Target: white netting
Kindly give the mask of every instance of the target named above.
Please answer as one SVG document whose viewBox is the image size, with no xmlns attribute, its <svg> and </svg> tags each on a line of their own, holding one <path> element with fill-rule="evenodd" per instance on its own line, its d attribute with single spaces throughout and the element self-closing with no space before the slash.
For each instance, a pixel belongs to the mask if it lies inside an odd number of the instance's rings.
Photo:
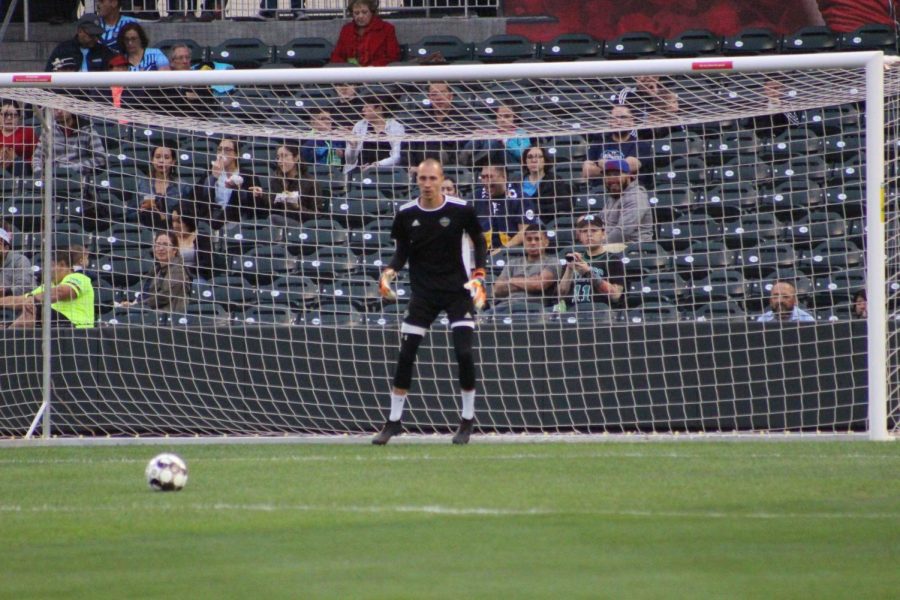
<svg viewBox="0 0 900 600">
<path fill-rule="evenodd" d="M 865 72 L 863 68 L 780 69 L 757 72 L 689 71 L 658 76 L 523 76 L 511 67 L 508 79 L 495 70 L 434 67 L 434 79 L 403 80 L 403 69 L 384 70 L 398 79 L 367 83 L 357 70 L 322 70 L 269 85 L 247 85 L 244 73 L 213 81 L 201 72 L 188 85 L 125 87 L 118 109 L 108 88 L 0 88 L 0 98 L 15 101 L 27 126 L 56 111 L 47 130 L 57 143 L 52 178 L 42 181 L 41 149 L 33 165 L 13 160 L 3 174 L 3 216 L 16 248 L 41 273 L 43 243 L 50 235 L 56 247 L 80 247 L 97 296 L 97 327 L 87 332 L 54 329 L 54 423 L 63 433 L 262 433 L 371 430 L 383 418 L 409 280 L 401 273 L 398 303 L 386 303 L 378 297 L 376 277 L 393 252 L 389 231 L 395 208 L 417 194 L 411 170 L 424 157 L 440 157 L 460 196 L 480 205 L 493 228 L 489 288 L 499 288 L 526 258 L 516 234 L 519 222 L 541 221 L 549 233 L 545 265 L 557 280 L 543 292 L 493 300 L 497 307 L 482 315 L 479 336 L 479 424 L 487 430 L 594 431 L 846 431 L 866 428 L 865 328 L 854 320 L 854 295 L 866 286 Z M 584 215 L 613 217 L 597 160 L 637 160 L 636 183 L 646 189 L 652 239 L 589 249 L 577 224 Z M 441 430 L 457 418 L 454 361 L 443 319 L 420 351 L 409 422 L 425 430 Z M 4 336 L 8 403 L 0 414 L 0 431 L 23 434 L 41 402 L 40 338 L 18 328 Z M 812 324 L 759 323 L 777 281 L 789 281 Z M 187 268 L 160 280 L 152 251 L 160 230 L 175 230 Z M 592 267 L 614 287 L 592 288 L 565 259 L 572 252 L 594 257 Z M 888 70 L 885 82 L 889 147 L 896 148 L 897 73 Z M 533 204 L 510 223 L 495 206 L 508 192 Z M 481 175 L 499 167 L 511 185 L 492 199 Z M 532 181 L 528 153 L 540 147 L 545 177 Z M 47 183 L 54 198 L 51 222 L 42 218 Z M 897 225 L 888 219 L 889 258 Z M 888 194 L 896 195 L 892 153 Z M 634 63 L 634 72 L 651 73 L 644 63 Z"/>
</svg>

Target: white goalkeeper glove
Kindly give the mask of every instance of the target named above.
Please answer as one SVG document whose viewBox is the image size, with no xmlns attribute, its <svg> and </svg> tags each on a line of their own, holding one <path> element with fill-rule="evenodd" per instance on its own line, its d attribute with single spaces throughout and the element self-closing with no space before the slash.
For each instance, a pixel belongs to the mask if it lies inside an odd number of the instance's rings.
<svg viewBox="0 0 900 600">
<path fill-rule="evenodd" d="M 484 269 L 475 269 L 472 274 L 472 278 L 463 286 L 469 291 L 476 309 L 481 310 L 485 306 L 487 298 L 484 283 L 485 273 Z"/>
<path fill-rule="evenodd" d="M 379 282 L 379 291 L 382 297 L 387 300 L 392 301 L 396 300 L 397 296 L 395 291 L 391 287 L 391 283 L 397 278 L 397 272 L 390 268 L 386 268 L 382 273 Z"/>
</svg>

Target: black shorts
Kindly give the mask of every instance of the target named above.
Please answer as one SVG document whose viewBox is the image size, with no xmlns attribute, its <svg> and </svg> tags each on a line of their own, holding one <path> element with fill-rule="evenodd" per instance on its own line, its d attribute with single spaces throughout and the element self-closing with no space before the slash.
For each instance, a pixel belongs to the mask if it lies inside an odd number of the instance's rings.
<svg viewBox="0 0 900 600">
<path fill-rule="evenodd" d="M 403 323 L 413 327 L 427 330 L 442 310 L 446 311 L 451 327 L 466 326 L 473 328 L 475 323 L 474 319 L 475 311 L 473 300 L 468 291 L 464 290 L 458 293 L 452 293 L 412 294 Z"/>
</svg>

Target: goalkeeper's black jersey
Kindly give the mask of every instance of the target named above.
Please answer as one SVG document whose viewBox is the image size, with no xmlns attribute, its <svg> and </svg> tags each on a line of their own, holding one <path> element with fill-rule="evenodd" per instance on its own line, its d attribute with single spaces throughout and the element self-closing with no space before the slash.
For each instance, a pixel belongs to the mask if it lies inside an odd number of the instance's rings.
<svg viewBox="0 0 900 600">
<path fill-rule="evenodd" d="M 486 243 L 474 207 L 459 198 L 445 196 L 443 204 L 437 208 L 428 210 L 420 207 L 417 199 L 400 206 L 394 220 L 390 236 L 396 241 L 396 251 L 389 266 L 397 272 L 409 261 L 410 282 L 413 294 L 427 294 L 431 292 L 460 292 L 475 268 L 484 268 L 486 259 Z"/>
</svg>

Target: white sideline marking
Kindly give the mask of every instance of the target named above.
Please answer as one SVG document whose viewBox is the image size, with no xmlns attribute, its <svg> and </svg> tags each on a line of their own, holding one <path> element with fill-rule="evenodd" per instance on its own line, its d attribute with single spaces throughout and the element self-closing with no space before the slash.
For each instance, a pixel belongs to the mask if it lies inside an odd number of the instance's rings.
<svg viewBox="0 0 900 600">
<path fill-rule="evenodd" d="M 900 513 L 781 513 L 769 512 L 735 513 L 716 511 L 654 511 L 605 509 L 591 510 L 564 510 L 539 508 L 523 509 L 513 509 L 482 507 L 454 507 L 437 505 L 337 506 L 295 504 L 291 505 L 261 504 L 235 504 L 223 503 L 205 504 L 163 505 L 156 503 L 134 503 L 128 506 L 100 506 L 94 505 L 83 507 L 42 504 L 33 506 L 13 505 L 0 505 L 0 513 L 41 514 L 84 514 L 94 512 L 121 512 L 125 507 L 135 510 L 169 512 L 190 510 L 200 512 L 312 512 L 364 514 L 421 514 L 439 516 L 476 516 L 499 517 L 538 516 L 587 516 L 619 518 L 720 519 L 771 520 L 802 519 L 843 520 L 847 519 L 868 520 L 900 520 Z"/>
<path fill-rule="evenodd" d="M 283 463 L 328 462 L 384 462 L 455 461 L 459 459 L 458 454 L 438 456 L 428 454 L 414 455 L 379 455 L 377 450 L 372 453 L 342 456 L 324 455 L 294 455 L 261 457 L 252 455 L 228 457 L 192 457 L 190 463 L 220 462 L 224 463 L 261 462 Z M 583 460 L 627 458 L 636 459 L 713 460 L 718 459 L 707 455 L 672 452 L 664 453 L 621 452 L 596 452 L 583 454 L 563 455 L 535 453 L 519 453 L 513 454 L 465 456 L 467 462 L 478 460 L 485 461 L 554 460 Z M 147 460 L 143 458 L 110 458 L 80 458 L 44 459 L 40 458 L 4 459 L 0 458 L 0 465 L 55 465 L 78 464 L 143 464 Z M 853 460 L 864 459 L 900 460 L 900 454 L 851 454 L 835 455 L 809 454 L 786 455 L 782 454 L 742 454 L 740 458 L 757 459 L 786 459 L 793 460 L 807 458 L 851 459 Z M 723 456 L 718 460 L 727 460 L 729 456 Z"/>
</svg>

